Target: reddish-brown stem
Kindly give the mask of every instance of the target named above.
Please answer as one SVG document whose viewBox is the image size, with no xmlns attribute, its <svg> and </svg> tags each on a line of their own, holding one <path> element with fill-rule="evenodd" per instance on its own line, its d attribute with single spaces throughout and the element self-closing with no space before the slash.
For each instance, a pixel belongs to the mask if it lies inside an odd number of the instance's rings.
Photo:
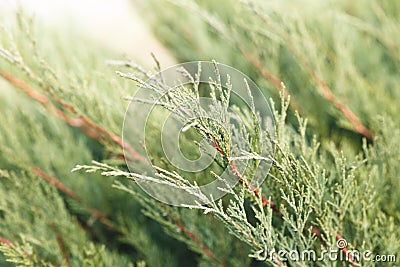
<svg viewBox="0 0 400 267">
<path fill-rule="evenodd" d="M 199 238 L 196 234 L 186 228 L 182 222 L 176 217 L 170 214 L 170 213 L 166 208 L 165 210 L 166 214 L 168 214 L 168 216 L 175 224 L 182 233 L 189 238 L 195 242 L 201 249 L 205 255 L 213 261 L 217 263 L 220 263 L 219 259 L 215 256 L 215 255 Z M 226 267 L 225 264 L 222 264 L 222 267 Z"/>
<path fill-rule="evenodd" d="M 288 93 L 282 85 L 282 81 L 276 76 L 275 76 L 263 66 L 264 65 L 251 54 L 241 49 L 244 56 L 260 73 L 261 75 L 273 84 L 275 88 L 279 90 L 283 90 L 285 96 L 287 97 Z"/>
<path fill-rule="evenodd" d="M 191 239 L 197 244 L 199 245 L 199 246 L 203 251 L 209 258 L 215 258 L 215 256 L 212 251 L 205 246 L 200 240 L 197 236 L 197 235 L 192 232 L 184 227 L 180 220 L 174 217 L 172 219 L 177 226 L 178 226 L 179 230 L 185 234 L 185 235 Z"/>
<path fill-rule="evenodd" d="M 240 49 L 245 58 L 257 69 L 264 78 L 271 82 L 274 87 L 279 91 L 283 91 L 285 97 L 287 98 L 289 95 L 288 91 L 284 88 L 282 80 L 276 76 L 273 75 L 270 71 L 266 69 L 260 61 L 251 54 L 247 52 L 243 49 Z M 296 110 L 300 110 L 300 106 L 293 100 L 289 104 Z"/>
<path fill-rule="evenodd" d="M 364 136 L 368 139 L 371 140 L 373 136 L 372 132 L 362 124 L 361 120 L 355 115 L 347 105 L 337 99 L 332 92 L 329 87 L 324 80 L 319 77 L 318 76 L 314 71 L 313 72 L 312 70 L 311 75 L 315 82 L 322 88 L 324 97 L 329 101 L 350 121 L 357 132 Z"/>
<path fill-rule="evenodd" d="M 310 71 L 311 76 L 314 81 L 322 88 L 323 93 L 323 97 L 333 104 L 353 126 L 356 131 L 367 138 L 367 139 L 371 140 L 373 136 L 372 132 L 366 127 L 362 123 L 360 119 L 355 115 L 347 105 L 337 99 L 332 92 L 326 82 L 317 75 L 315 71 Z M 241 49 L 243 54 L 248 61 L 260 72 L 262 76 L 268 80 L 279 90 L 284 90 L 284 94 L 287 98 L 288 92 L 282 86 L 282 81 L 277 77 L 272 74 L 264 67 L 262 63 L 251 54 Z M 292 101 L 291 100 L 291 104 L 295 109 L 299 110 L 299 105 Z"/>
<path fill-rule="evenodd" d="M 0 236 L 0 243 L 1 243 L 7 246 L 11 246 L 12 244 L 12 242 L 5 238 Z"/>
<path fill-rule="evenodd" d="M 3 244 L 10 247 L 13 246 L 13 242 L 12 242 L 5 238 L 1 236 L 0 237 L 0 244 Z M 31 255 L 31 254 L 24 250 L 22 251 L 24 255 L 25 253 L 25 256 L 30 257 Z M 56 265 L 52 264 L 50 265 L 53 267 L 57 267 Z"/>
<path fill-rule="evenodd" d="M 34 166 L 33 170 L 36 175 L 41 178 L 47 181 L 53 185 L 59 190 L 76 201 L 82 203 L 82 199 L 74 192 L 63 184 L 57 179 L 56 178 L 51 176 L 44 172 L 39 168 Z M 97 209 L 87 208 L 87 209 L 91 215 L 105 225 L 110 228 L 113 228 L 113 223 L 109 220 L 105 214 L 98 210 Z"/>
<path fill-rule="evenodd" d="M 66 266 L 71 266 L 70 263 L 70 259 L 68 251 L 64 240 L 60 232 L 56 229 L 55 225 L 51 224 L 50 227 L 53 231 L 56 237 L 56 239 L 62 254 L 65 262 Z"/>
<path fill-rule="evenodd" d="M 46 180 L 47 181 L 53 185 L 58 189 L 67 195 L 75 200 L 80 200 L 79 196 L 76 194 L 70 189 L 63 185 L 60 181 L 53 177 L 45 173 L 40 169 L 38 167 L 34 167 L 34 173 L 39 177 Z"/>
<path fill-rule="evenodd" d="M 79 129 L 87 135 L 87 136 L 100 142 L 106 139 L 109 139 L 122 148 L 126 148 L 127 155 L 130 159 L 137 160 L 144 163 L 146 159 L 129 146 L 123 143 L 122 139 L 114 133 L 110 132 L 92 121 L 87 117 L 83 115 L 79 115 L 75 109 L 72 106 L 61 99 L 54 93 L 52 95 L 58 103 L 59 103 L 68 111 L 78 116 L 79 117 L 75 118 L 66 113 L 62 110 L 54 105 L 46 95 L 36 91 L 25 82 L 17 78 L 8 72 L 0 71 L 0 75 L 11 84 L 19 88 L 28 96 L 43 105 L 43 106 L 69 125 Z"/>
<path fill-rule="evenodd" d="M 268 205 L 278 216 L 282 218 L 283 216 L 281 212 L 278 209 L 274 202 L 270 201 L 260 194 L 259 189 L 254 186 L 255 185 L 250 184 L 249 186 L 256 197 L 261 197 L 263 207 Z M 245 182 L 244 181 L 241 177 L 239 171 L 235 162 L 234 161 L 230 161 L 230 165 L 233 171 L 234 175 L 238 178 L 239 182 L 243 184 Z M 222 156 L 226 155 L 225 154 L 217 143 L 216 141 L 212 140 L 213 145 Z"/>
<path fill-rule="evenodd" d="M 347 249 L 344 245 L 344 247 L 340 247 L 340 250 L 344 252 L 346 256 L 346 261 L 347 259 L 352 267 L 356 267 L 356 266 L 352 261 L 354 260 L 352 255 L 351 253 L 347 253 Z M 340 240 L 344 238 L 338 233 L 336 233 L 336 238 L 338 242 Z"/>
<path fill-rule="evenodd" d="M 268 205 L 278 216 L 282 218 L 283 216 L 281 212 L 278 209 L 274 202 L 268 200 L 265 196 L 261 195 L 261 196 L 260 195 L 259 189 L 254 186 L 255 185 L 250 184 L 249 186 L 256 197 L 260 197 L 261 197 L 263 207 Z M 240 174 L 236 165 L 234 161 L 230 161 L 230 165 L 233 170 L 234 175 L 239 179 L 239 182 L 243 184 L 244 182 L 242 178 L 241 179 Z"/>
<path fill-rule="evenodd" d="M 221 263 L 220 262 L 213 252 L 200 240 L 196 234 L 186 228 L 181 221 L 177 218 L 173 216 L 170 216 L 173 221 L 177 226 L 181 232 L 185 234 L 186 236 L 192 240 L 201 248 L 204 253 L 208 257 L 213 261 L 217 263 Z M 225 267 L 225 264 L 222 264 L 223 267 Z"/>
<path fill-rule="evenodd" d="M 280 218 L 284 218 L 283 217 L 282 213 L 278 210 L 276 205 L 271 201 L 267 200 L 264 196 L 260 195 L 259 189 L 250 184 L 250 187 L 252 191 L 256 197 L 261 197 L 263 207 L 268 205 L 268 207 L 272 209 Z M 234 175 L 238 178 L 240 183 L 244 184 L 244 180 L 241 177 L 239 171 L 235 162 L 234 161 L 230 161 L 230 165 L 233 171 Z M 222 156 L 226 156 L 224 152 L 215 140 L 212 140 L 213 145 Z M 281 266 L 282 264 L 279 259 L 278 257 L 274 257 L 274 261 L 277 265 Z"/>
</svg>

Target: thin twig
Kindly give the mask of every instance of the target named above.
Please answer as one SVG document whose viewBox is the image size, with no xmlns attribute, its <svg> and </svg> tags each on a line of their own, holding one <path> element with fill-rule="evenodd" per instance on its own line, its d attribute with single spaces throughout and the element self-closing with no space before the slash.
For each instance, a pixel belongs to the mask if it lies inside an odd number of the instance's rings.
<svg viewBox="0 0 400 267">
<path fill-rule="evenodd" d="M 241 50 L 244 56 L 260 73 L 263 77 L 272 83 L 275 88 L 279 91 L 283 91 L 284 95 L 286 98 L 289 96 L 289 92 L 287 90 L 283 85 L 283 81 L 278 77 L 274 75 L 268 70 L 264 67 L 261 61 L 260 61 L 250 53 L 239 47 L 239 50 Z M 296 110 L 300 110 L 300 106 L 296 102 L 292 100 L 289 104 Z"/>
<path fill-rule="evenodd" d="M 58 244 L 64 259 L 66 266 L 71 266 L 70 264 L 70 260 L 69 253 L 66 246 L 65 242 L 61 234 L 56 228 L 54 224 L 50 224 L 50 228 L 52 229 L 55 234 L 56 238 Z"/>
<path fill-rule="evenodd" d="M 278 209 L 274 202 L 270 201 L 264 196 L 260 195 L 259 189 L 254 186 L 255 185 L 250 184 L 250 187 L 252 191 L 256 197 L 261 197 L 263 206 L 267 206 L 268 205 L 278 216 L 282 218 L 283 216 L 281 212 Z M 230 161 L 230 165 L 233 171 L 234 175 L 238 178 L 240 183 L 244 184 L 244 181 L 240 175 L 239 171 L 235 162 L 234 161 Z M 216 141 L 213 140 L 212 142 L 214 146 L 217 150 L 222 156 L 225 156 L 225 154 L 219 146 Z"/>
<path fill-rule="evenodd" d="M 53 185 L 58 189 L 70 197 L 75 200 L 80 200 L 80 197 L 76 194 L 70 189 L 63 185 L 60 181 L 53 177 L 45 173 L 40 169 L 38 167 L 34 167 L 34 173 L 39 177 L 44 179 Z"/>
<path fill-rule="evenodd" d="M 26 95 L 40 103 L 47 109 L 71 126 L 79 129 L 84 132 L 87 136 L 100 142 L 107 138 L 112 140 L 116 144 L 122 148 L 125 148 L 128 153 L 127 157 L 137 160 L 145 164 L 146 159 L 127 144 L 124 144 L 120 137 L 97 124 L 84 115 L 80 115 L 72 106 L 61 99 L 57 95 L 56 101 L 62 105 L 66 110 L 78 116 L 76 119 L 72 117 L 59 108 L 54 105 L 46 95 L 36 91 L 25 82 L 19 79 L 7 72 L 0 70 L 0 76 L 13 85 L 21 89 Z M 55 97 L 56 93 L 51 95 Z"/>
<path fill-rule="evenodd" d="M 263 207 L 268 205 L 268 207 L 272 209 L 274 213 L 275 213 L 281 218 L 283 218 L 283 215 L 277 207 L 273 202 L 268 200 L 263 196 L 260 194 L 259 189 L 254 186 L 254 185 L 250 184 L 250 187 L 252 191 L 256 197 L 261 197 L 262 201 L 262 205 Z M 234 174 L 239 180 L 239 182 L 243 184 L 244 182 L 243 178 L 241 178 L 238 168 L 234 161 L 230 161 L 230 165 L 232 169 Z M 218 144 L 215 140 L 212 140 L 213 145 L 222 156 L 226 156 L 225 154 Z M 280 261 L 278 257 L 275 256 L 273 260 L 278 266 L 282 266 L 282 262 Z"/>
<path fill-rule="evenodd" d="M 326 82 L 317 75 L 315 71 L 310 71 L 312 79 L 322 88 L 323 93 L 323 97 L 334 105 L 344 116 L 353 126 L 356 131 L 365 137 L 369 140 L 372 140 L 373 136 L 372 132 L 368 128 L 362 124 L 361 120 L 351 110 L 346 104 L 338 100 L 332 92 Z M 282 85 L 282 81 L 277 77 L 272 74 L 264 67 L 262 63 L 249 53 L 241 49 L 243 54 L 248 61 L 260 72 L 262 76 L 268 80 L 279 90 L 283 90 L 285 96 L 288 97 L 288 92 Z M 301 107 L 295 102 L 291 101 L 291 105 L 297 110 Z"/>
<path fill-rule="evenodd" d="M 220 263 L 220 261 L 216 256 L 199 238 L 196 234 L 186 228 L 183 224 L 179 219 L 179 218 L 172 216 L 169 214 L 168 214 L 172 220 L 177 226 L 181 232 L 185 234 L 186 236 L 192 240 L 201 248 L 205 255 L 206 255 L 213 261 L 217 263 Z M 227 266 L 223 263 L 222 262 L 222 267 L 226 267 Z"/>
<path fill-rule="evenodd" d="M 351 110 L 346 104 L 340 101 L 336 98 L 327 84 L 321 77 L 319 77 L 314 69 L 305 58 L 303 52 L 299 51 L 293 43 L 292 38 L 290 38 L 290 34 L 284 31 L 285 30 L 280 30 L 279 33 L 287 42 L 288 46 L 293 53 L 307 70 L 310 75 L 316 84 L 322 88 L 323 92 L 323 97 L 330 102 L 343 114 L 345 118 L 349 120 L 357 132 L 366 137 L 367 139 L 372 140 L 373 134 L 367 127 L 363 125 L 361 121 Z M 244 55 L 262 74 L 265 78 L 273 82 L 277 87 L 279 79 L 271 75 L 256 58 L 252 57 L 251 54 L 246 53 L 244 49 L 236 43 L 236 44 L 241 51 Z M 268 20 L 265 17 L 254 5 L 251 5 L 251 10 L 260 18 L 267 24 L 269 24 Z"/>
<path fill-rule="evenodd" d="M 76 201 L 82 204 L 83 204 L 83 202 L 81 198 L 72 190 L 63 184 L 56 178 L 47 174 L 37 167 L 33 168 L 35 174 L 40 178 L 41 178 L 47 181 L 53 185 L 59 190 Z M 91 208 L 87 208 L 87 209 L 92 216 L 111 229 L 115 228 L 114 224 L 107 217 L 107 215 L 96 209 Z"/>
<path fill-rule="evenodd" d="M 372 132 L 366 127 L 362 124 L 361 120 L 355 115 L 347 105 L 337 99 L 330 89 L 326 82 L 317 75 L 316 72 L 312 71 L 311 75 L 315 82 L 322 88 L 324 97 L 329 101 L 350 121 L 357 132 L 364 136 L 369 140 L 372 140 L 373 136 Z"/>
<path fill-rule="evenodd" d="M 10 247 L 14 246 L 13 242 L 12 242 L 9 240 L 1 236 L 0 237 L 0 244 L 6 245 L 6 246 Z M 26 257 L 30 257 L 33 255 L 29 253 L 25 250 L 23 250 L 22 252 Z M 58 266 L 51 263 L 48 263 L 53 267 L 58 267 Z"/>
<path fill-rule="evenodd" d="M 345 253 L 346 257 L 345 259 L 349 262 L 352 267 L 356 267 L 356 265 L 352 262 L 354 261 L 352 253 L 347 253 L 347 249 L 344 245 L 344 247 L 339 247 L 339 249 Z M 337 241 L 338 241 L 344 238 L 338 233 L 336 233 L 336 237 Z"/>
<path fill-rule="evenodd" d="M 5 238 L 1 236 L 0 237 L 0 243 L 1 243 L 7 246 L 12 246 L 12 242 Z"/>
</svg>

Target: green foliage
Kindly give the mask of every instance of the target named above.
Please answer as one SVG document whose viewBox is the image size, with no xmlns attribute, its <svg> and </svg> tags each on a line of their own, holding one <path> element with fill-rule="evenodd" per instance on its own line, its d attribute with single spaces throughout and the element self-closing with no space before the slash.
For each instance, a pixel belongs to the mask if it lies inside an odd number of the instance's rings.
<svg viewBox="0 0 400 267">
<path fill-rule="evenodd" d="M 400 179 L 400 136 L 397 101 L 399 97 L 399 4 L 395 1 L 374 1 L 362 3 L 305 1 L 240 2 L 234 1 L 151 1 L 139 3 L 149 20 L 157 35 L 181 61 L 214 59 L 239 69 L 254 79 L 271 99 L 276 125 L 275 135 L 270 137 L 276 148 L 272 166 L 263 185 L 255 191 L 248 182 L 259 159 L 256 140 L 246 155 L 253 162 L 236 187 L 227 191 L 227 196 L 215 203 L 179 208 L 163 204 L 146 195 L 132 180 L 145 177 L 145 173 L 129 173 L 123 161 L 120 134 L 128 96 L 137 91 L 134 83 L 115 74 L 132 79 L 139 85 L 154 73 L 130 61 L 105 61 L 119 56 L 75 35 L 55 33 L 19 14 L 15 23 L 7 23 L 0 36 L 0 266 L 154 266 L 350 266 L 349 261 L 283 262 L 277 257 L 264 257 L 265 249 L 304 251 L 312 249 L 320 253 L 327 248 L 337 248 L 337 239 L 346 238 L 349 249 L 370 250 L 373 255 L 396 254 L 400 249 Z M 190 134 L 214 141 L 222 151 L 207 175 L 218 179 L 218 168 L 231 168 L 230 144 L 244 139 L 232 140 L 220 125 L 207 120 L 199 120 Z M 194 187 L 203 175 L 177 171 L 164 160 L 158 144 L 154 142 L 151 157 L 158 174 L 155 178 Z M 185 99 L 198 99 L 192 88 L 180 88 L 167 97 L 160 107 L 181 107 L 180 114 L 197 114 L 196 106 L 180 106 Z M 198 145 L 191 136 L 181 139 L 184 153 L 195 157 Z M 150 119 L 149 139 L 158 136 L 163 113 Z M 257 119 L 243 111 L 243 119 L 254 131 L 253 142 L 258 135 Z M 213 97 L 230 98 L 218 82 L 214 80 Z M 380 266 L 380 262 L 360 262 L 359 266 Z M 216 106 L 211 112 L 224 114 L 226 107 Z M 292 96 L 290 102 L 285 92 Z"/>
<path fill-rule="evenodd" d="M 280 86 L 279 80 L 284 82 L 292 96 L 291 110 L 297 110 L 307 117 L 314 132 L 325 139 L 342 145 L 341 149 L 359 148 L 360 133 L 332 100 L 330 94 L 326 89 L 328 87 L 338 102 L 348 106 L 366 127 L 372 130 L 380 128 L 376 118 L 377 114 L 389 116 L 398 123 L 396 98 L 399 98 L 398 82 L 399 50 L 395 44 L 399 43 L 399 4 L 394 1 L 375 1 L 359 4 L 351 4 L 346 1 L 295 1 L 233 1 L 229 0 L 217 1 L 188 1 L 173 0 L 169 1 L 137 1 L 141 5 L 156 33 L 181 61 L 204 59 L 209 60 L 213 59 L 235 67 L 250 76 L 269 95 L 278 96 L 277 90 Z M 291 122 L 296 123 L 296 118 L 290 117 Z M 369 103 L 374 98 L 374 105 Z"/>
<path fill-rule="evenodd" d="M 2 171 L 0 194 L 5 197 L 0 200 L 0 207 L 3 212 L 0 223 L 1 235 L 17 243 L 3 244 L 0 248 L 8 262 L 14 263 L 18 266 L 90 266 L 128 266 L 129 260 L 125 257 L 111 251 L 106 250 L 104 246 L 94 244 L 80 226 L 76 218 L 71 216 L 66 208 L 63 198 L 58 193 L 54 186 L 38 178 L 23 172 L 12 172 Z"/>
</svg>

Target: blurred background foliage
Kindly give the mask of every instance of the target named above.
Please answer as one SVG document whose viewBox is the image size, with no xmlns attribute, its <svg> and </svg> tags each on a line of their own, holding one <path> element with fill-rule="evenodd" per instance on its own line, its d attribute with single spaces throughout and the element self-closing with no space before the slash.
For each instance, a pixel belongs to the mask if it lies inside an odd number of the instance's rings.
<svg viewBox="0 0 400 267">
<path fill-rule="evenodd" d="M 127 58 L 116 51 L 75 31 L 59 31 L 38 21 L 32 21 L 28 15 L 19 12 L 16 16 L 7 15 L 1 19 L 0 42 L 0 249 L 0 266 L 194 266 L 261 266 L 265 264 L 248 257 L 250 247 L 230 234 L 223 223 L 199 211 L 169 207 L 146 200 L 145 194 L 138 198 L 133 198 L 125 192 L 111 188 L 115 178 L 106 178 L 98 174 L 70 173 L 76 164 L 90 164 L 91 160 L 103 161 L 121 168 L 125 166 L 119 141 L 125 109 L 128 103 L 124 98 L 136 91 L 135 84 L 115 75 L 116 67 L 105 64 L 105 60 Z M 400 138 L 399 121 L 400 77 L 400 2 L 391 0 L 354 2 L 344 1 L 214 1 L 142 1 L 134 0 L 132 4 L 152 30 L 157 39 L 167 48 L 177 62 L 213 59 L 236 68 L 252 78 L 268 97 L 272 97 L 279 107 L 279 90 L 291 96 L 285 133 L 289 142 L 300 142 L 295 110 L 308 119 L 310 125 L 303 137 L 310 144 L 315 137 L 321 144 L 321 154 L 326 153 L 331 160 L 315 159 L 315 164 L 335 174 L 337 155 L 330 151 L 341 151 L 349 161 L 345 168 L 354 168 L 358 193 L 364 189 L 372 195 L 373 203 L 354 203 L 354 209 L 371 212 L 359 224 L 353 223 L 361 219 L 355 215 L 337 222 L 354 245 L 377 252 L 396 253 L 400 250 L 398 225 L 400 221 Z M 263 189 L 266 194 L 280 204 L 281 191 L 273 179 L 267 179 Z M 348 263 L 316 262 L 316 266 L 348 266 Z M 132 183 L 121 178 L 120 182 L 135 188 Z M 293 151 L 301 151 L 300 146 L 293 145 Z M 331 178 L 338 183 L 345 183 L 339 178 Z M 117 29 L 123 32 L 131 24 Z M 354 166 L 350 162 L 358 162 L 361 166 Z"/>
<path fill-rule="evenodd" d="M 236 67 L 254 79 L 265 91 L 266 95 L 277 96 L 279 81 L 284 82 L 293 100 L 292 107 L 308 118 L 314 132 L 327 140 L 342 144 L 346 147 L 358 144 L 362 135 L 369 135 L 368 131 L 357 131 L 327 95 L 325 85 L 329 88 L 337 100 L 354 112 L 364 126 L 369 129 L 377 128 L 376 115 L 388 115 L 394 119 L 399 108 L 395 103 L 399 93 L 396 89 L 398 83 L 399 51 L 398 3 L 393 1 L 373 1 L 361 4 L 344 1 L 298 1 L 294 3 L 287 1 L 253 1 L 249 4 L 244 1 L 137 1 L 146 12 L 145 18 L 150 22 L 156 34 L 180 61 L 188 61 L 200 58 L 209 60 L 214 59 Z M 372 104 L 371 99 L 377 100 Z"/>
</svg>

